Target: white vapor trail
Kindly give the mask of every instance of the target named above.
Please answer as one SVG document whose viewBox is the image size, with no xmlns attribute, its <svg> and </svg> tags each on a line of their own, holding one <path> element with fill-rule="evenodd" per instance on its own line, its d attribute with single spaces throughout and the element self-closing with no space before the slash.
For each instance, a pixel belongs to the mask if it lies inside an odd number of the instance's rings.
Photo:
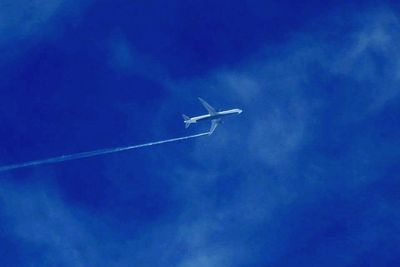
<svg viewBox="0 0 400 267">
<path fill-rule="evenodd" d="M 90 157 L 107 154 L 119 152 L 138 148 L 156 145 L 163 144 L 171 142 L 179 141 L 209 135 L 208 131 L 207 133 L 202 133 L 194 135 L 187 136 L 159 141 L 142 144 L 123 147 L 118 147 L 91 151 L 65 155 L 50 158 L 46 159 L 27 162 L 17 164 L 2 166 L 0 168 L 0 172 L 2 172 L 17 169 L 34 166 L 45 164 L 49 164 L 54 163 L 78 159 Z"/>
</svg>

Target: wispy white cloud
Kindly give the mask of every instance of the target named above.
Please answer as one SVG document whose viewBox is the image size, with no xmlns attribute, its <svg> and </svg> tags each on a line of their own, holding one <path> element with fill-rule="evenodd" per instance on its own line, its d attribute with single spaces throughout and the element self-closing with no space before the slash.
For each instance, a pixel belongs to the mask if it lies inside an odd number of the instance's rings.
<svg viewBox="0 0 400 267">
<path fill-rule="evenodd" d="M 7 217 L 9 234 L 13 234 L 18 239 L 28 246 L 32 246 L 29 250 L 37 250 L 38 254 L 33 258 L 29 259 L 33 264 L 44 265 L 85 266 L 93 264 L 96 247 L 96 242 L 87 224 L 87 220 L 79 216 L 80 210 L 64 203 L 54 190 L 43 184 L 31 184 L 19 185 L 3 182 L 0 185 L 0 197 L 2 204 L 0 210 L 3 216 Z"/>
<path fill-rule="evenodd" d="M 337 47 L 337 43 L 318 35 L 311 35 L 307 33 L 295 35 L 291 41 L 279 48 L 274 48 L 273 57 L 268 46 L 261 52 L 244 62 L 231 68 L 216 69 L 207 75 L 189 80 L 172 81 L 167 85 L 174 94 L 179 94 L 183 99 L 199 95 L 226 103 L 236 103 L 244 109 L 245 122 L 241 119 L 241 127 L 230 122 L 230 131 L 221 128 L 208 141 L 198 140 L 191 156 L 199 162 L 199 169 L 193 170 L 193 166 L 188 169 L 184 168 L 177 172 L 177 188 L 182 192 L 188 192 L 188 198 L 193 197 L 196 201 L 190 201 L 192 209 L 197 210 L 198 222 L 202 228 L 198 231 L 195 223 L 189 237 L 207 247 L 212 248 L 215 242 L 207 237 L 218 235 L 221 227 L 225 227 L 234 219 L 243 227 L 250 227 L 262 222 L 266 228 L 275 211 L 284 209 L 297 201 L 303 201 L 301 192 L 283 180 L 275 181 L 272 174 L 266 170 L 298 177 L 291 169 L 295 167 L 303 147 L 313 140 L 313 136 L 319 133 L 315 128 L 315 122 L 320 120 L 320 111 L 330 107 L 327 98 L 311 97 L 331 88 L 315 88 L 323 78 L 333 83 L 347 80 L 354 84 L 367 82 L 377 87 L 350 88 L 355 93 L 354 101 L 359 97 L 365 105 L 357 106 L 351 105 L 344 110 L 331 111 L 339 116 L 340 123 L 349 126 L 356 120 L 362 120 L 372 112 L 379 112 L 391 100 L 397 97 L 400 91 L 400 86 L 397 74 L 399 69 L 400 60 L 397 49 L 400 36 L 400 27 L 397 16 L 386 8 L 378 12 L 372 11 L 362 13 L 363 23 L 359 23 L 358 17 L 352 18 L 355 30 L 346 34 L 350 37 Z M 216 188 L 222 177 L 229 176 L 229 172 L 241 177 L 243 184 L 237 185 L 238 191 L 225 207 L 218 204 L 217 197 L 209 192 L 202 192 L 202 188 Z M 228 257 L 233 262 L 241 261 L 231 252 L 238 251 L 238 247 L 228 247 L 219 255 L 229 263 L 218 262 L 221 258 L 214 255 L 210 256 L 207 249 L 202 250 L 194 249 L 195 253 L 189 259 L 185 259 L 184 263 L 189 262 L 195 266 L 199 265 L 199 259 L 211 259 L 209 265 L 213 266 L 214 261 L 221 266 L 230 266 Z M 255 163 L 261 170 L 255 173 L 248 169 L 244 173 L 240 172 L 241 166 L 254 166 Z M 314 68 L 319 69 L 323 77 L 315 76 Z M 384 58 L 382 62 L 376 62 L 375 56 Z M 279 252 L 274 251 L 275 255 L 270 257 L 279 257 Z M 217 214 L 224 214 L 218 221 Z M 357 181 L 363 183 L 369 181 Z"/>
<path fill-rule="evenodd" d="M 107 45 L 109 48 L 109 57 L 108 59 L 110 64 L 117 73 L 133 74 L 152 79 L 156 79 L 162 81 L 167 78 L 166 74 L 165 69 L 162 68 L 161 64 L 151 57 L 137 51 L 134 46 L 134 43 L 130 42 L 123 34 L 119 33 L 114 35 L 108 41 Z"/>
<path fill-rule="evenodd" d="M 239 119 L 222 127 L 206 141 L 200 140 L 184 153 L 193 164 L 189 166 L 183 164 L 171 170 L 169 165 L 162 170 L 172 177 L 170 183 L 176 188 L 172 191 L 181 202 L 183 207 L 176 219 L 162 225 L 152 226 L 151 233 L 122 237 L 118 241 L 114 236 L 120 230 L 104 227 L 110 231 L 102 236 L 96 236 L 104 226 L 92 222 L 104 220 L 100 215 L 65 202 L 50 186 L 28 184 L 21 186 L 5 183 L 0 183 L 0 193 L 3 205 L 0 211 L 11 221 L 10 230 L 15 236 L 37 246 L 45 246 L 46 261 L 66 266 L 121 266 L 145 259 L 151 262 L 168 259 L 177 247 L 184 251 L 178 261 L 181 267 L 202 266 L 234 266 L 249 258 L 255 248 L 246 245 L 243 235 L 253 235 L 252 229 L 262 224 L 264 229 L 274 229 L 273 224 L 279 224 L 279 219 L 274 219 L 275 215 L 293 203 L 307 197 L 282 177 L 276 178 L 281 172 L 298 177 L 291 169 L 301 155 L 301 150 L 315 135 L 312 123 L 320 118 L 315 114 L 326 105 L 326 99 L 312 98 L 306 92 L 329 89 L 315 87 L 315 73 L 309 70 L 314 66 L 320 67 L 325 75 L 335 79 L 335 75 L 356 81 L 370 81 L 380 86 L 377 90 L 362 89 L 368 105 L 354 116 L 362 117 L 369 112 L 377 112 L 391 99 L 398 95 L 398 78 L 389 78 L 397 73 L 400 60 L 397 56 L 398 25 L 396 16 L 388 10 L 388 13 L 365 13 L 369 20 L 375 22 L 361 25 L 339 49 L 319 36 L 299 35 L 282 47 L 274 48 L 276 53 L 272 56 L 268 48 L 237 66 L 210 71 L 208 75 L 188 80 L 159 79 L 159 73 L 166 73 L 158 63 L 136 52 L 131 43 L 121 36 L 110 44 L 110 63 L 117 69 L 160 81 L 175 95 L 174 101 L 179 102 L 198 95 L 227 104 L 234 103 L 244 108 L 244 112 Z M 225 179 L 239 177 L 230 191 L 221 195 L 218 191 L 219 184 L 230 185 Z M 385 58 L 383 75 L 378 72 L 379 67 L 370 56 L 375 53 Z M 123 186 L 124 178 L 128 179 L 132 174 L 118 170 L 117 186 Z M 264 251 L 272 258 L 281 256 L 283 248 L 278 248 L 272 251 Z M 160 159 L 171 160 L 168 155 L 156 155 Z M 147 254 L 159 252 L 159 260 Z M 110 173 L 116 173 L 115 166 L 109 166 Z M 57 4 L 48 9 L 56 12 Z M 159 117 L 166 116 L 163 108 Z M 10 24 L 3 29 L 15 27 Z"/>
<path fill-rule="evenodd" d="M 355 24 L 358 29 L 354 34 L 350 36 L 350 40 L 344 44 L 346 49 L 336 57 L 331 66 L 332 71 L 346 76 L 361 82 L 368 82 L 372 83 L 372 87 L 364 88 L 360 88 L 366 95 L 371 97 L 370 104 L 366 107 L 372 112 L 381 108 L 389 101 L 397 96 L 400 91 L 399 87 L 400 83 L 400 49 L 397 44 L 400 42 L 400 21 L 398 15 L 388 8 L 381 8 L 372 13 L 362 13 L 355 17 Z"/>
<path fill-rule="evenodd" d="M 3 64 L 8 60 L 13 60 L 33 44 L 59 33 L 62 32 L 62 26 L 66 23 L 74 24 L 78 21 L 82 11 L 93 1 L 89 0 L 85 1 L 55 0 L 4 0 L 0 2 L 0 48 L 2 48 L 4 53 L 0 54 L 0 58 Z"/>
<path fill-rule="evenodd" d="M 35 0 L 31 1 L 21 0 L 5 0 L 0 3 L 0 29 L 1 43 L 8 42 L 17 39 L 22 39 L 37 33 L 46 26 L 45 25 L 58 10 L 63 2 L 63 0 L 56 0 L 52 1 L 46 0 Z"/>
</svg>

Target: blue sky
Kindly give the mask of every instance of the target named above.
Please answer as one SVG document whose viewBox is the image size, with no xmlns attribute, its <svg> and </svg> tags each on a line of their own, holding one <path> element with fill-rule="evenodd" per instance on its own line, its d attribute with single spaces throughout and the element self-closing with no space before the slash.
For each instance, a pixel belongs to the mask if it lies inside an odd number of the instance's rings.
<svg viewBox="0 0 400 267">
<path fill-rule="evenodd" d="M 394 1 L 354 1 L 350 4 L 342 1 L 167 1 L 132 1 L 2 0 L 0 4 L 0 164 L 5 165 L 64 154 L 173 138 L 208 130 L 209 124 L 200 124 L 185 130 L 180 114 L 196 115 L 204 112 L 196 97 L 201 96 L 217 108 L 241 107 L 245 112 L 220 126 L 212 136 L 122 153 L 0 173 L 0 255 L 3 266 L 154 266 L 203 267 L 219 266 L 399 266 L 400 195 L 400 5 Z"/>
</svg>

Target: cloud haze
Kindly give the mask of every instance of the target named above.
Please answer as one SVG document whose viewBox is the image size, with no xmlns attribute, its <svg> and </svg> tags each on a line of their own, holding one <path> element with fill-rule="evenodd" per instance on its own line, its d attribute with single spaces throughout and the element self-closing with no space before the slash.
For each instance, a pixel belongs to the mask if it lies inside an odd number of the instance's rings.
<svg viewBox="0 0 400 267">
<path fill-rule="evenodd" d="M 376 10 L 363 10 L 352 16 L 333 13 L 327 18 L 314 20 L 320 27 L 307 26 L 284 42 L 264 45 L 235 64 L 219 65 L 202 74 L 178 78 L 171 74 L 170 69 L 150 53 L 143 53 L 134 41 L 114 31 L 99 42 L 103 47 L 104 80 L 112 69 L 119 80 L 127 76 L 141 77 L 145 82 L 151 81 L 151 88 L 160 87 L 160 105 L 149 111 L 146 103 L 134 103 L 138 108 L 127 123 L 125 139 L 137 132 L 146 134 L 145 126 L 153 127 L 155 136 L 169 137 L 170 132 L 185 134 L 182 123 L 175 116 L 182 111 L 195 114 L 205 112 L 195 99 L 199 95 L 218 108 L 243 107 L 244 113 L 220 126 L 210 138 L 111 156 L 95 163 L 88 161 L 86 169 L 59 172 L 55 166 L 51 171 L 32 175 L 29 180 L 18 180 L 11 174 L 0 183 L 0 217 L 6 222 L 2 227 L 9 240 L 19 240 L 22 253 L 36 255 L 21 263 L 21 267 L 28 262 L 36 266 L 184 266 L 362 266 L 364 257 L 382 247 L 389 252 L 376 255 L 374 263 L 390 264 L 396 260 L 394 245 L 399 239 L 390 235 L 400 228 L 395 222 L 398 203 L 393 192 L 385 191 L 394 185 L 390 183 L 399 155 L 398 149 L 389 149 L 397 137 L 388 133 L 386 124 L 379 125 L 377 118 L 384 117 L 399 97 L 399 77 L 400 58 L 397 44 L 400 39 L 400 22 L 396 13 L 387 7 Z M 46 4 L 39 18 L 35 18 L 37 10 L 33 10 L 31 23 L 16 33 L 25 37 L 55 15 L 61 2 Z M 8 6 L 8 11 L 17 12 L 14 22 L 10 21 L 0 26 L 0 33 L 14 30 L 25 11 Z M 63 178 L 76 179 L 82 191 L 68 191 L 69 182 Z M 122 100 L 115 105 L 127 114 L 132 112 Z M 209 125 L 195 125 L 189 131 L 208 129 Z M 136 116 L 144 120 L 136 124 Z M 40 5 L 41 1 L 34 1 L 32 5 Z M 378 127 L 369 128 L 369 122 Z M 123 84 L 131 91 L 130 84 Z"/>
</svg>

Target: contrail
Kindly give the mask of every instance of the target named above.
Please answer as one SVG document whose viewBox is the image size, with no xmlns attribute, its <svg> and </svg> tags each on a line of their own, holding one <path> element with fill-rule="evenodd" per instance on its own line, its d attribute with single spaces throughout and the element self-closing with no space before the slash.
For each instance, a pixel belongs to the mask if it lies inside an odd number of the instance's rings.
<svg viewBox="0 0 400 267">
<path fill-rule="evenodd" d="M 28 167 L 40 165 L 44 164 L 48 164 L 78 159 L 91 157 L 101 155 L 119 152 L 134 149 L 150 146 L 162 144 L 194 138 L 200 137 L 202 136 L 209 135 L 209 131 L 205 133 L 202 133 L 194 135 L 187 136 L 159 141 L 142 144 L 122 147 L 118 147 L 106 149 L 102 149 L 98 150 L 71 154 L 39 160 L 22 163 L 4 166 L 0 166 L 0 172 L 18 169 Z"/>
</svg>

